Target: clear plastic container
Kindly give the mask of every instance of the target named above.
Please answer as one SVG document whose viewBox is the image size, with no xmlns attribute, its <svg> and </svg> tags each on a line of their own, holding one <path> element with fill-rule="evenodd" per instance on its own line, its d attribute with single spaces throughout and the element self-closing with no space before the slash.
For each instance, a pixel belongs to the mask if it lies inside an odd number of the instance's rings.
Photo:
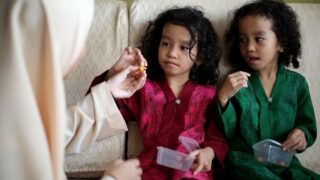
<svg viewBox="0 0 320 180">
<path fill-rule="evenodd" d="M 184 153 L 169 149 L 164 147 L 158 146 L 157 149 L 158 149 L 157 160 L 157 164 L 158 164 L 172 168 L 183 171 L 188 171 L 190 168 L 195 158 L 188 155 Z"/>
<path fill-rule="evenodd" d="M 293 156 L 296 152 L 288 152 L 283 150 L 281 144 L 278 142 L 270 139 L 266 139 L 266 140 L 261 141 L 253 145 L 254 153 L 254 158 L 258 161 L 264 164 L 268 165 L 272 165 L 286 167 L 290 166 L 291 161 Z"/>
</svg>

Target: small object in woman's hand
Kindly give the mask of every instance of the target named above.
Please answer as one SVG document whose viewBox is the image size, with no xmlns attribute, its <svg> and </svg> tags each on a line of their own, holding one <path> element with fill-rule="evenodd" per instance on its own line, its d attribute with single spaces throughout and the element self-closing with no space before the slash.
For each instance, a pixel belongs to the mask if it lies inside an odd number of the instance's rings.
<svg viewBox="0 0 320 180">
<path fill-rule="evenodd" d="M 141 71 L 141 73 L 145 71 L 146 71 L 147 67 L 142 65 L 140 65 L 138 69 L 140 73 Z"/>
</svg>

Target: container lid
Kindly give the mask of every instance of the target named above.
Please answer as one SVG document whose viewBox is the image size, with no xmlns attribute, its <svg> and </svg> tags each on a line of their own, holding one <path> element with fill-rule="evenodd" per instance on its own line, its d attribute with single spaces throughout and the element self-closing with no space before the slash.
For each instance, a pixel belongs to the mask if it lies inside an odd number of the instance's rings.
<svg viewBox="0 0 320 180">
<path fill-rule="evenodd" d="M 197 149 L 200 149 L 200 147 L 197 141 L 191 138 L 183 136 L 179 136 L 178 140 L 179 138 L 179 140 L 182 144 L 189 152 L 189 153 Z"/>
<path fill-rule="evenodd" d="M 278 142 L 274 140 L 270 139 L 266 139 L 264 140 L 263 140 L 253 145 L 253 148 L 258 147 L 262 145 L 271 145 L 282 148 L 282 147 L 281 143 Z"/>
</svg>

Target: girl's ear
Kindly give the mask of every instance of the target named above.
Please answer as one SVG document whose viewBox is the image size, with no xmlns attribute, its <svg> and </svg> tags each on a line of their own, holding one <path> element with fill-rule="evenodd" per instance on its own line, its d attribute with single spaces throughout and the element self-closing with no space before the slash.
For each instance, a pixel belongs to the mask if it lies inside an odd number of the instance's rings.
<svg viewBox="0 0 320 180">
<path fill-rule="evenodd" d="M 282 53 L 284 51 L 283 47 L 279 47 L 279 52 Z"/>
<path fill-rule="evenodd" d="M 195 65 L 198 66 L 202 64 L 203 63 L 202 59 L 198 58 L 197 58 L 195 62 Z"/>
<path fill-rule="evenodd" d="M 195 61 L 195 65 L 198 66 L 202 64 L 203 62 L 203 58 L 199 55 L 197 55 Z"/>
</svg>

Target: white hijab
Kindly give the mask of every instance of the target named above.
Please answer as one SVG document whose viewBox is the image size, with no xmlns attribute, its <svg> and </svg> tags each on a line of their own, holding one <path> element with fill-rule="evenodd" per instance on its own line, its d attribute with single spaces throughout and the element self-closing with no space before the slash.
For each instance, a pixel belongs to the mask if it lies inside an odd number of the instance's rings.
<svg viewBox="0 0 320 180">
<path fill-rule="evenodd" d="M 77 57 L 83 49 L 93 16 L 93 0 L 0 0 L 0 125 L 0 179 L 21 179 L 44 180 L 55 179 L 59 180 L 64 178 L 63 168 L 64 148 L 65 112 L 66 108 L 63 81 L 63 77 L 76 62 Z"/>
</svg>

